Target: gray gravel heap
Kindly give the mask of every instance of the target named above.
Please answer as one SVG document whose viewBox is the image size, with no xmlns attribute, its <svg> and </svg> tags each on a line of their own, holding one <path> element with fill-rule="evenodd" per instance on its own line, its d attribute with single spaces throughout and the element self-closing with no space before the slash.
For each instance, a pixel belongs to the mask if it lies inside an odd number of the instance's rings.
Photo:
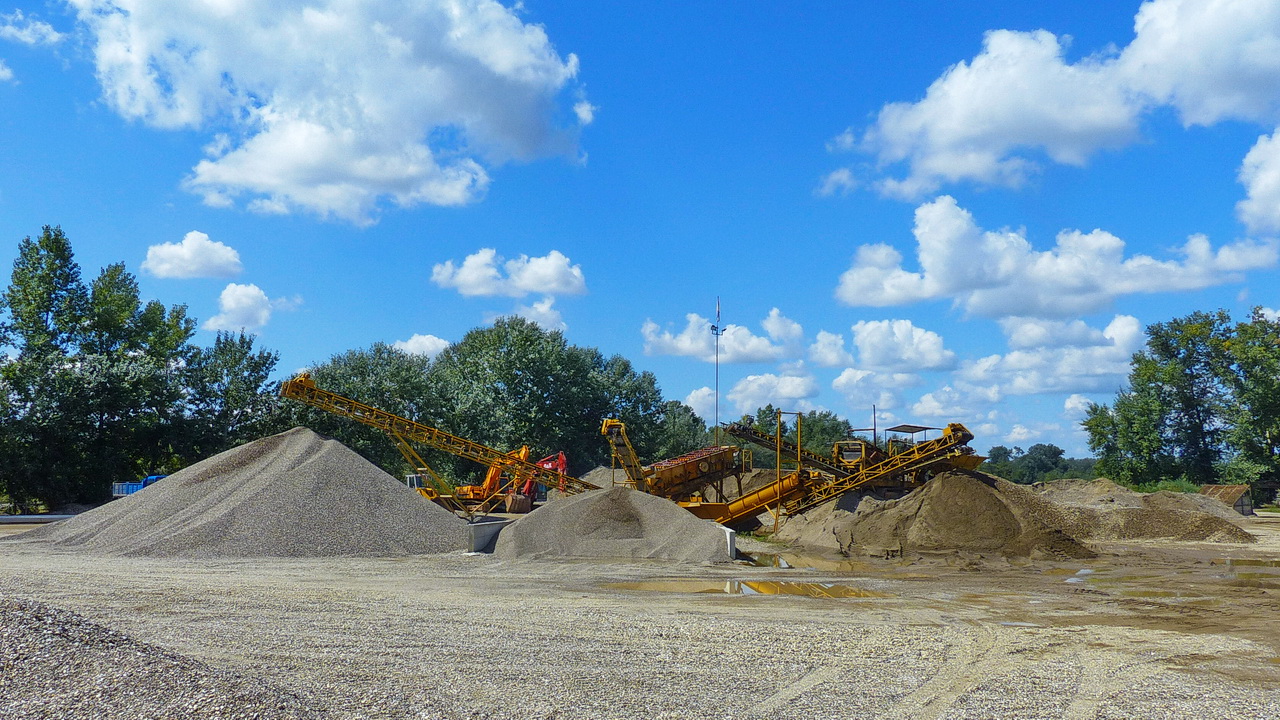
<svg viewBox="0 0 1280 720">
<path fill-rule="evenodd" d="M 713 522 L 699 519 L 670 500 L 622 487 L 580 493 L 559 502 L 546 504 L 503 530 L 495 547 L 495 556 L 506 559 L 566 557 L 599 558 L 649 558 L 698 562 L 730 562 L 724 528 Z"/>
<path fill-rule="evenodd" d="M 178 557 L 267 557 L 392 556 L 448 552 L 465 548 L 465 522 L 416 493 L 337 441 L 321 436 L 306 428 L 297 428 L 234 448 L 186 468 L 141 491 L 75 517 L 17 536 L 22 540 L 45 540 L 55 545 L 112 555 Z"/>
<path fill-rule="evenodd" d="M 0 717 L 10 720 L 58 718 L 64 720 L 138 720 L 146 718 L 303 719 L 327 717 L 302 698 L 259 679 L 246 678 L 136 640 L 66 611 L 30 600 L 0 595 Z"/>
</svg>

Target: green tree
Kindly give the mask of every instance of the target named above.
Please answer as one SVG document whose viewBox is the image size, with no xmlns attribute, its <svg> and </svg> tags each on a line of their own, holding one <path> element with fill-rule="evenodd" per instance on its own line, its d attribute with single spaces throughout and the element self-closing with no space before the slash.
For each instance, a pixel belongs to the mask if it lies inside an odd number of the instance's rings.
<svg viewBox="0 0 1280 720">
<path fill-rule="evenodd" d="M 1231 480 L 1275 483 L 1280 477 L 1280 322 L 1267 317 L 1260 308 L 1255 308 L 1249 321 L 1238 323 L 1229 337 L 1217 339 L 1218 374 L 1228 391 L 1230 399 L 1223 412 L 1224 434 L 1232 455 L 1223 472 L 1232 475 Z"/>
<path fill-rule="evenodd" d="M 14 342 L 22 355 L 37 355 L 49 352 L 65 354 L 73 350 L 80 340 L 86 317 L 89 313 L 89 295 L 80 278 L 80 268 L 74 261 L 71 246 L 60 227 L 45 226 L 41 235 L 35 241 L 28 237 L 19 244 L 19 256 L 15 262 L 11 282 L 3 295 L 3 304 L 9 316 L 5 326 L 9 341 Z"/>
<path fill-rule="evenodd" d="M 185 427 L 179 434 L 180 462 L 187 464 L 261 437 L 281 424 L 275 420 L 280 402 L 277 395 L 279 383 L 269 379 L 278 361 L 278 354 L 272 351 L 255 349 L 253 335 L 219 331 L 211 348 L 195 348 L 190 354 L 183 377 L 187 390 L 187 406 L 181 422 Z"/>
</svg>

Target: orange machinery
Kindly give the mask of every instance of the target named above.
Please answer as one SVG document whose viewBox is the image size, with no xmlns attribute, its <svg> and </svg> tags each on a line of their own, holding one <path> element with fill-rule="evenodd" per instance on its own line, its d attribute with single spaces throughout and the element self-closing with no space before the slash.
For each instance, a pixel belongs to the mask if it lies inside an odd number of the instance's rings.
<svg viewBox="0 0 1280 720">
<path fill-rule="evenodd" d="M 411 486 L 424 496 L 451 510 L 469 515 L 490 512 L 503 502 L 511 512 L 528 511 L 537 484 L 569 494 L 600 488 L 592 483 L 567 475 L 563 452 L 534 463 L 528 460 L 529 448 L 505 452 L 459 437 L 433 427 L 395 415 L 318 387 L 308 373 L 303 373 L 281 385 L 280 395 L 384 431 L 392 438 L 410 466 L 420 471 L 411 477 Z M 415 443 L 472 460 L 489 468 L 483 485 L 452 488 L 430 469 L 410 443 Z"/>
</svg>

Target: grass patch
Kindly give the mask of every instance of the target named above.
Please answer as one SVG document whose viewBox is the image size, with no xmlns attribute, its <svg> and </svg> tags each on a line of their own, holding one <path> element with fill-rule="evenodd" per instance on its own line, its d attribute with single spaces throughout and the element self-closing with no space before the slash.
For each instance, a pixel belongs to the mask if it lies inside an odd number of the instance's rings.
<svg viewBox="0 0 1280 720">
<path fill-rule="evenodd" d="M 1185 479 L 1178 479 L 1176 480 L 1163 480 L 1156 482 L 1143 483 L 1127 486 L 1134 490 L 1143 493 L 1152 493 L 1162 491 L 1166 491 L 1188 493 L 1199 493 L 1201 487 Z"/>
</svg>

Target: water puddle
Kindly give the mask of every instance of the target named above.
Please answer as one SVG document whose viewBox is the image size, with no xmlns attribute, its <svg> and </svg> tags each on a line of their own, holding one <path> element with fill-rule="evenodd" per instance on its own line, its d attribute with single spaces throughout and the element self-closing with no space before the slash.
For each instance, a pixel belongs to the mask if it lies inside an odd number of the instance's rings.
<svg viewBox="0 0 1280 720">
<path fill-rule="evenodd" d="M 1213 561 L 1214 565 L 1224 565 L 1228 567 L 1273 567 L 1280 568 L 1280 559 L 1250 559 L 1220 558 Z"/>
<path fill-rule="evenodd" d="M 748 554 L 751 559 L 751 564 L 762 567 L 767 567 L 793 569 L 803 568 L 824 571 L 855 571 L 862 572 L 874 569 L 869 563 L 845 558 L 836 558 L 813 554 L 788 552 L 772 553 L 761 552 Z"/>
<path fill-rule="evenodd" d="M 729 580 L 723 581 L 688 579 L 663 580 L 609 583 L 604 586 L 615 589 L 686 593 L 747 595 L 789 595 L 820 598 L 891 598 L 892 594 L 873 591 L 842 584 L 776 581 L 749 581 Z"/>
</svg>

